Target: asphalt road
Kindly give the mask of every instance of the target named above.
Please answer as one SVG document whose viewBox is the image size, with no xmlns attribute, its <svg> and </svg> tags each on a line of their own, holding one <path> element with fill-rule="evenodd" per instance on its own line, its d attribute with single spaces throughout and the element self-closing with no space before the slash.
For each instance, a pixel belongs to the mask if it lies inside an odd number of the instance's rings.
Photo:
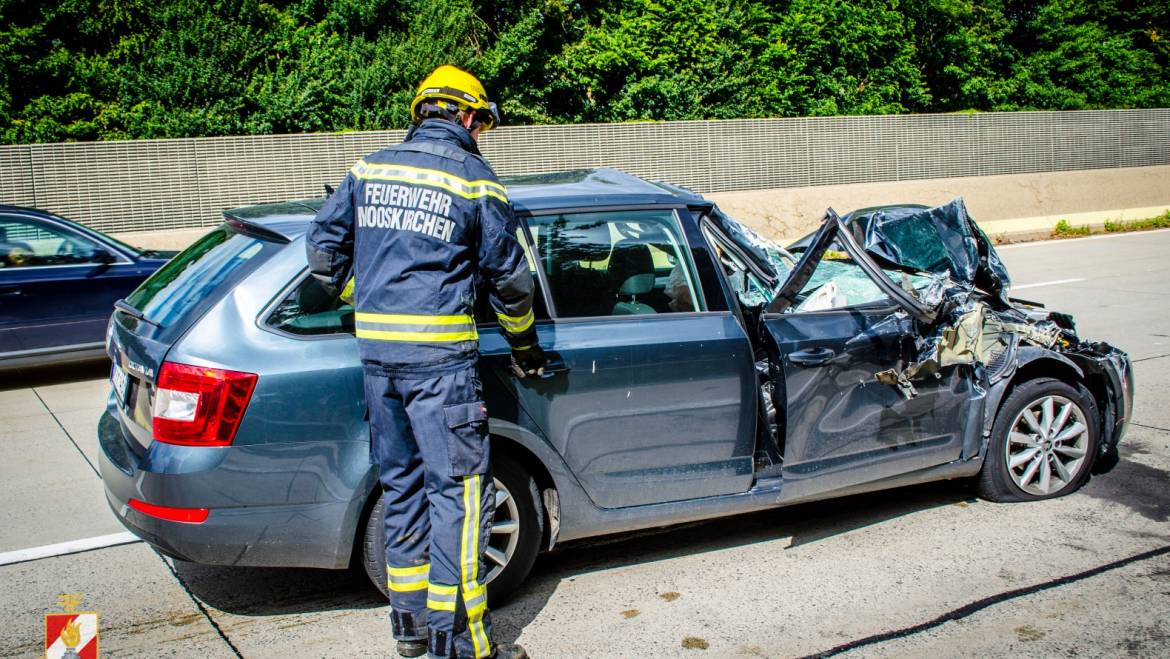
<svg viewBox="0 0 1170 659">
<path fill-rule="evenodd" d="M 518 597 L 494 610 L 497 639 L 524 643 L 534 657 L 737 656 L 783 657 L 842 653 L 851 656 L 1164 656 L 1170 652 L 1170 336 L 1170 230 L 1112 237 L 1010 246 L 1002 250 L 1016 284 L 1015 294 L 1076 314 L 1082 336 L 1108 340 L 1128 350 L 1136 362 L 1137 409 L 1117 468 L 1070 497 L 1042 503 L 1003 505 L 978 501 L 960 485 L 944 483 L 832 501 L 617 538 L 544 556 Z M 330 571 L 206 567 L 163 559 L 141 542 L 0 566 L 0 655 L 35 657 L 43 651 L 44 619 L 62 593 L 84 593 L 81 610 L 100 612 L 100 648 L 106 656 L 393 656 L 386 608 L 362 577 Z M 106 393 L 105 366 L 5 376 L 0 389 L 0 554 L 123 531 L 106 508 L 96 471 L 94 424 Z"/>
</svg>

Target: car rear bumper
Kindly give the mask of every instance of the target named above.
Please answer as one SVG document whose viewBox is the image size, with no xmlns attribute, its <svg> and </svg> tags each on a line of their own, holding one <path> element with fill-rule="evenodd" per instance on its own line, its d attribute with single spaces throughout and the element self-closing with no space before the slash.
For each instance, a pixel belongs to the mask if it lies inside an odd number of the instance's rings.
<svg viewBox="0 0 1170 659">
<path fill-rule="evenodd" d="M 117 519 L 130 531 L 170 557 L 203 564 L 280 567 L 345 568 L 348 564 L 369 487 L 335 490 L 310 501 L 275 503 L 261 499 L 304 491 L 303 472 L 279 468 L 291 458 L 278 453 L 269 457 L 272 468 L 260 474 L 247 467 L 263 460 L 264 447 L 250 447 L 244 456 L 241 449 L 157 446 L 140 456 L 127 446 L 118 412 L 108 408 L 99 421 L 100 469 L 108 502 Z M 154 517 L 129 506 L 130 498 L 156 505 L 184 508 L 209 508 L 207 518 L 199 523 L 178 522 Z M 252 502 L 240 496 L 250 485 L 256 489 L 257 498 Z M 157 454 L 168 451 L 175 454 L 165 457 Z"/>
</svg>

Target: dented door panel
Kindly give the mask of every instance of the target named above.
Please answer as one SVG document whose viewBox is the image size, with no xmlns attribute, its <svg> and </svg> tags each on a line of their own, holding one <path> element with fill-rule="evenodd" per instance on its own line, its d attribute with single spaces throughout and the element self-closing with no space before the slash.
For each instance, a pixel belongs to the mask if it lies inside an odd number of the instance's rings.
<svg viewBox="0 0 1170 659">
<path fill-rule="evenodd" d="M 785 401 L 783 499 L 802 498 L 941 464 L 959 458 L 964 434 L 968 431 L 967 412 L 975 392 L 959 368 L 921 385 L 915 397 L 907 397 L 897 388 L 878 382 L 876 374 L 894 367 L 914 354 L 914 323 L 888 304 L 867 307 L 769 316 L 765 319 L 770 358 L 784 379 Z"/>
</svg>

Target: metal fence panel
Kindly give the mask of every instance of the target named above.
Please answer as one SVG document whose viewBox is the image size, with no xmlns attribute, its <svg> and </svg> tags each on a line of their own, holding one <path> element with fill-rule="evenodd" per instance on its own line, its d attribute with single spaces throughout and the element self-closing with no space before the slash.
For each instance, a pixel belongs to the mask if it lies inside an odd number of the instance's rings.
<svg viewBox="0 0 1170 659">
<path fill-rule="evenodd" d="M 0 203 L 25 206 L 35 205 L 35 190 L 33 185 L 31 148 L 27 146 L 17 146 L 0 148 Z"/>
<path fill-rule="evenodd" d="M 502 176 L 607 166 L 706 192 L 1170 164 L 1170 109 L 872 116 L 503 127 L 484 136 L 481 149 Z M 0 202 L 44 208 L 107 231 L 161 230 L 217 224 L 224 208 L 321 195 L 325 184 L 336 185 L 357 158 L 403 139 L 403 130 L 326 134 L 253 136 L 0 147 Z"/>
</svg>

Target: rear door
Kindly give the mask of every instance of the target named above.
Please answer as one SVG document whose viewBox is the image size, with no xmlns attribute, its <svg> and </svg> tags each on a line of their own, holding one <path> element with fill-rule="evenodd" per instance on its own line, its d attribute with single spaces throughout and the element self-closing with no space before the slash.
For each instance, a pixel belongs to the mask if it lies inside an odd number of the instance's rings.
<svg viewBox="0 0 1170 659">
<path fill-rule="evenodd" d="M 796 499 L 926 468 L 957 459 L 976 395 L 967 368 L 944 369 L 938 377 L 914 383 L 913 390 L 878 382 L 878 374 L 893 369 L 898 372 L 917 359 L 920 328 L 933 319 L 933 312 L 904 292 L 844 234 L 838 240 L 839 220 L 831 214 L 764 315 L 765 340 L 786 411 L 784 427 L 784 499 Z"/>
<path fill-rule="evenodd" d="M 704 294 L 688 239 L 686 210 L 667 208 L 539 215 L 528 219 L 533 245 L 532 252 L 554 319 L 538 324 L 540 343 L 553 357 L 552 373 L 545 380 L 526 380 L 516 386 L 519 401 L 560 453 L 596 506 L 617 508 L 747 491 L 751 487 L 755 408 L 753 360 L 748 338 L 722 298 Z"/>
</svg>

